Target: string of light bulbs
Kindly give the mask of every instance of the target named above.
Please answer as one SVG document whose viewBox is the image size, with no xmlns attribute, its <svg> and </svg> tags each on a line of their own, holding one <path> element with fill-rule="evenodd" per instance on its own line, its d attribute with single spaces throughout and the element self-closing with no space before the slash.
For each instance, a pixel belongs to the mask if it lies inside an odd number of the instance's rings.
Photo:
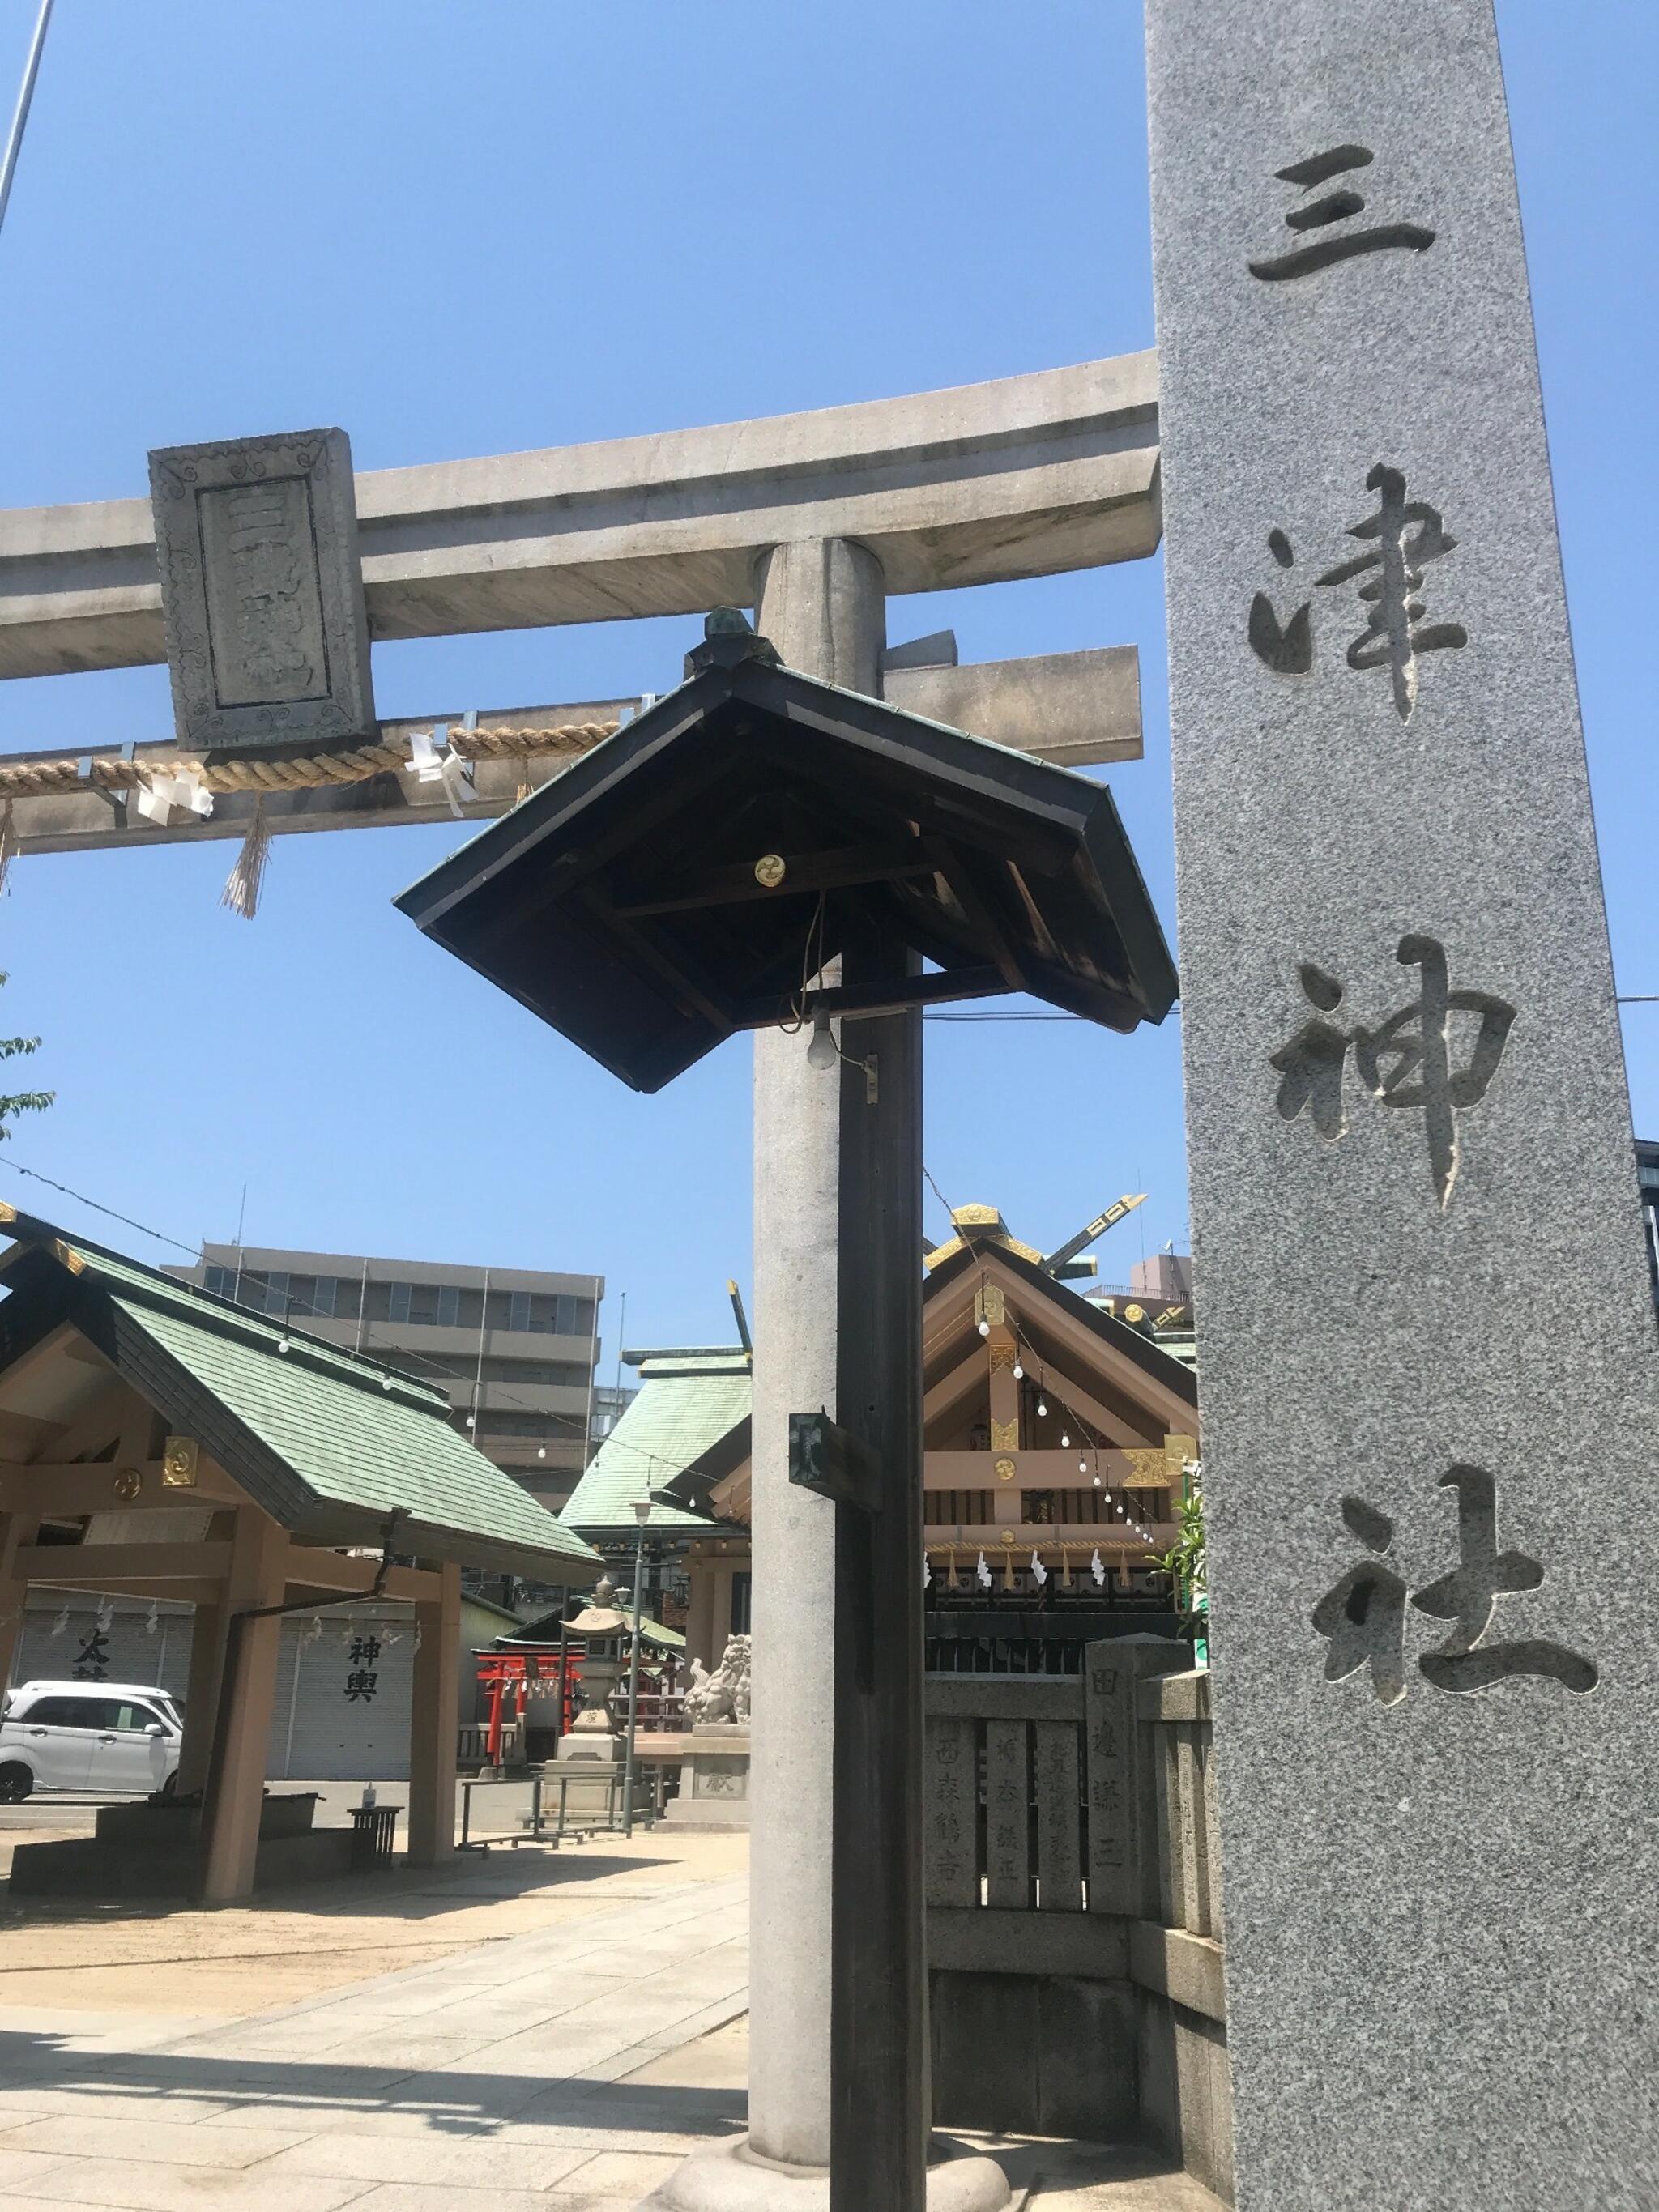
<svg viewBox="0 0 1659 2212">
<path fill-rule="evenodd" d="M 1048 1418 L 1046 1394 L 1049 1386 L 1047 1367 L 1015 1317 L 1007 1322 L 1017 1340 L 1013 1375 L 1017 1383 L 1025 1378 L 1023 1354 L 1031 1357 L 1038 1365 L 1038 1418 Z M 1111 1488 L 1103 1483 L 1099 1470 L 1099 1442 L 1059 1390 L 1053 1391 L 1066 1420 L 1089 1438 L 1093 1458 L 1091 1486 L 1103 1490 L 1106 1503 L 1114 1504 Z M 946 1215 L 952 1234 L 960 1237 L 971 1251 L 975 1248 L 972 1229 L 957 1222 L 957 1215 L 924 1160 L 921 1171 L 930 1189 Z M 1153 1540 L 1139 1521 L 1130 1516 L 1120 1497 L 1115 1506 L 1117 1514 L 1152 1551 Z M 988 1338 L 991 1325 L 982 1312 L 976 1326 L 981 1338 Z M 1090 1461 L 1080 1455 L 1078 1464 L 1079 1474 L 1091 1474 Z M 1061 1449 L 1071 1448 L 1070 1429 L 1062 1427 Z M 981 1265 L 980 1291 L 988 1286 L 988 1273 Z"/>
<path fill-rule="evenodd" d="M 1025 1379 L 1024 1356 L 1030 1356 L 1036 1364 L 1037 1415 L 1040 1419 L 1048 1417 L 1047 1396 L 1051 1393 L 1060 1406 L 1063 1419 L 1060 1448 L 1072 1449 L 1071 1430 L 1074 1427 L 1085 1442 L 1090 1458 L 1079 1455 L 1077 1469 L 1080 1474 L 1092 1474 L 1092 1487 L 1103 1489 L 1106 1504 L 1114 1504 L 1116 1514 L 1150 1548 L 1153 1540 L 1143 1525 L 1129 1513 L 1120 1495 L 1115 1502 L 1111 1486 L 1104 1482 L 1100 1472 L 1100 1443 L 1091 1425 L 1083 1419 L 1060 1389 L 1053 1388 L 1048 1368 L 1015 1317 L 1007 1322 L 1016 1340 L 1016 1355 L 1012 1373 L 1017 1382 Z M 989 1323 L 981 1321 L 981 1334 L 989 1335 Z"/>
</svg>

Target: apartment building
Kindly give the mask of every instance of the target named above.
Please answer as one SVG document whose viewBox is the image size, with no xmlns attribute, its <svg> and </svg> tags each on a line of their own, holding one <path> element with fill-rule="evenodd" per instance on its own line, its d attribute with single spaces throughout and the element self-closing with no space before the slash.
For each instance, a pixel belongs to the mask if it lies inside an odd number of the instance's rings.
<svg viewBox="0 0 1659 2212">
<path fill-rule="evenodd" d="M 337 1343 L 362 1350 L 447 1389 L 457 1421 L 483 1453 L 552 1510 L 562 1506 L 581 1474 L 596 1428 L 595 1372 L 601 1350 L 596 1328 L 605 1282 L 598 1276 L 469 1267 L 350 1255 L 207 1243 L 198 1264 L 166 1271 L 216 1294 Z"/>
</svg>

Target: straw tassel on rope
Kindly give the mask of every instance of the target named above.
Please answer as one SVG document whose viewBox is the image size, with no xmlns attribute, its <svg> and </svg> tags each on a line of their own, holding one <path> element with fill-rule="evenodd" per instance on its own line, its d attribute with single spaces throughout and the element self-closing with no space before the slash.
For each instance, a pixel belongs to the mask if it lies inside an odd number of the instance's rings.
<svg viewBox="0 0 1659 2212">
<path fill-rule="evenodd" d="M 270 835 L 265 815 L 264 797 L 258 799 L 248 832 L 222 891 L 221 905 L 249 921 L 256 915 L 270 849 Z"/>
<path fill-rule="evenodd" d="M 3 892 L 12 861 L 20 849 L 20 841 L 15 826 L 13 801 L 8 797 L 0 808 L 0 892 Z"/>
</svg>

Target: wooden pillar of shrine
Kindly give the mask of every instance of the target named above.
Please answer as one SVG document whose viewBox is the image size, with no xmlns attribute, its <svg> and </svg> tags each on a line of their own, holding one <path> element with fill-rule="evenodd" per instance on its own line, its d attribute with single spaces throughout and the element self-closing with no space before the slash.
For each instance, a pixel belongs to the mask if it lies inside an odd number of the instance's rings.
<svg viewBox="0 0 1659 2212">
<path fill-rule="evenodd" d="M 203 1897 L 207 1902 L 225 1902 L 252 1893 L 283 1616 L 240 1618 L 283 1603 L 289 1546 L 287 1533 L 256 1507 L 246 1505 L 238 1510 L 227 1594 L 229 1622 L 220 1684 L 214 1755 L 207 1780 L 202 1831 L 204 1858 Z"/>
<path fill-rule="evenodd" d="M 176 1789 L 181 1797 L 204 1791 L 208 1779 L 229 1615 L 223 1601 L 195 1605 L 184 1709 L 184 1723 Z M 216 1514 L 209 1527 L 209 1540 L 234 1541 L 236 1513 L 229 1510 Z"/>
<path fill-rule="evenodd" d="M 450 1856 L 454 1849 L 457 1759 L 458 1755 L 460 1568 L 447 1561 L 436 1570 L 437 1596 L 417 1601 L 414 1608 L 417 1639 L 411 1685 L 408 1853 L 411 1865 L 429 1866 Z"/>
<path fill-rule="evenodd" d="M 21 1640 L 26 1585 L 16 1571 L 16 1555 L 21 1547 L 34 1540 L 34 1521 L 17 1512 L 0 1515 L 0 1693 L 9 1685 L 16 1650 Z"/>
</svg>

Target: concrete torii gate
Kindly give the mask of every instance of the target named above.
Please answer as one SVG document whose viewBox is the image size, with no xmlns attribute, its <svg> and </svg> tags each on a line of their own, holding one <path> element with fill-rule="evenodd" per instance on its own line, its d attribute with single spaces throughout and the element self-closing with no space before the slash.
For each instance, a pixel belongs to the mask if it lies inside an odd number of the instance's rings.
<svg viewBox="0 0 1659 2212">
<path fill-rule="evenodd" d="M 958 667 L 949 638 L 887 651 L 886 596 L 1033 576 L 1151 556 L 1161 529 L 1155 356 L 1145 353 L 943 392 L 702 430 L 363 475 L 356 479 L 362 563 L 371 637 L 396 638 L 754 606 L 757 625 L 792 668 L 1076 767 L 1139 757 L 1138 659 L 1131 647 Z M 822 2174 L 829 2160 L 833 1506 L 787 1481 L 787 1414 L 803 1404 L 836 1407 L 838 1085 L 818 1083 L 793 1042 L 769 1030 L 757 1036 L 755 1072 L 754 1675 L 750 2143 L 774 2173 Z M 166 653 L 150 504 L 132 500 L 0 514 L 0 676 L 26 676 L 160 662 Z M 392 770 L 348 786 L 265 794 L 269 828 L 278 832 L 501 813 L 557 762 L 480 761 L 471 790 L 457 800 Z M 55 792 L 15 801 L 15 832 L 23 854 L 240 834 L 255 804 L 251 794 L 163 827 L 133 820 L 78 766 Z M 479 726 L 580 722 L 596 741 L 637 702 L 613 701 L 480 716 Z M 137 749 L 137 762 L 179 758 L 177 742 Z M 379 726 L 393 744 L 427 722 Z"/>
</svg>

